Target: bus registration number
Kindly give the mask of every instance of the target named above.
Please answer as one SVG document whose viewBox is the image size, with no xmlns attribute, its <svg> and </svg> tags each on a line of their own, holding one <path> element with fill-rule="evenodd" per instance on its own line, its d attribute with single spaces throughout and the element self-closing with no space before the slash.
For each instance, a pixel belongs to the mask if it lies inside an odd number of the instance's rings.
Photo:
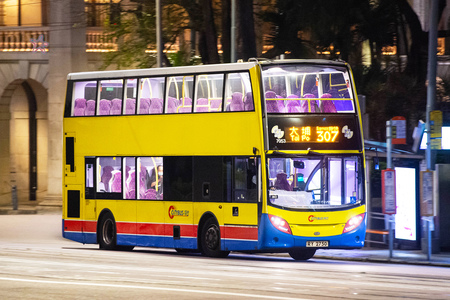
<svg viewBox="0 0 450 300">
<path fill-rule="evenodd" d="M 307 241 L 306 243 L 306 247 L 329 247 L 329 242 L 327 241 Z"/>
</svg>

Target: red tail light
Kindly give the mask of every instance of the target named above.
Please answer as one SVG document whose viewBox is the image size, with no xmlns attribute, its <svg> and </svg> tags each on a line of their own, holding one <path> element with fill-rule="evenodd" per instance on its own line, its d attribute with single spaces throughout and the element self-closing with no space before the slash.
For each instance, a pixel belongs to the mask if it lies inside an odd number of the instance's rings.
<svg viewBox="0 0 450 300">
<path fill-rule="evenodd" d="M 268 214 L 269 218 L 272 225 L 279 230 L 285 233 L 292 234 L 289 224 L 282 218 Z"/>
<path fill-rule="evenodd" d="M 343 233 L 349 232 L 352 231 L 357 228 L 361 224 L 364 219 L 365 213 L 363 213 L 353 217 L 348 220 L 344 228 Z"/>
</svg>

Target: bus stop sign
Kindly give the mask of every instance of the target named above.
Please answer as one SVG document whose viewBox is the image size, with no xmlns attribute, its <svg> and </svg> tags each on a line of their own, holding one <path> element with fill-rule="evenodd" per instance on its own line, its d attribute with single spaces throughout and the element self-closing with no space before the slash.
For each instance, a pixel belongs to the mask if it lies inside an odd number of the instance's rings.
<svg viewBox="0 0 450 300">
<path fill-rule="evenodd" d="M 382 206 L 383 214 L 387 214 L 391 215 L 396 214 L 396 205 L 395 182 L 395 170 L 389 169 L 385 169 L 387 170 L 382 170 Z"/>
</svg>

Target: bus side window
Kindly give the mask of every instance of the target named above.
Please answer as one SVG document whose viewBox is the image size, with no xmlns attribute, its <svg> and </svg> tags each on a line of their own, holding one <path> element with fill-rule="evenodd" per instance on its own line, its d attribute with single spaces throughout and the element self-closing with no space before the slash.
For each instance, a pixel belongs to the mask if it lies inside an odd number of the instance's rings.
<svg viewBox="0 0 450 300">
<path fill-rule="evenodd" d="M 223 96 L 223 92 L 224 74 L 203 74 L 196 76 L 196 82 L 194 108 L 194 112 L 220 112 L 222 109 Z"/>
<path fill-rule="evenodd" d="M 98 157 L 97 160 L 97 193 L 122 193 L 122 182 L 121 163 L 121 159 L 114 157 Z"/>
<path fill-rule="evenodd" d="M 183 200 L 192 201 L 193 195 L 193 158 L 190 156 L 182 157 L 171 156 L 163 158 L 164 166 L 164 179 L 163 183 L 164 187 L 164 200 L 169 200 L 178 201 Z"/>
<path fill-rule="evenodd" d="M 85 198 L 88 199 L 95 199 L 95 189 L 94 185 L 95 179 L 94 170 L 95 172 L 95 158 L 85 158 L 85 173 L 86 178 L 85 187 Z"/>
<path fill-rule="evenodd" d="M 72 99 L 72 111 L 71 116 L 91 116 L 95 114 L 96 100 L 97 85 L 97 81 L 81 81 L 77 82 L 74 82 L 73 86 Z"/>
<path fill-rule="evenodd" d="M 237 157 L 231 158 L 225 157 L 224 164 L 224 201 L 241 202 L 257 202 L 258 194 L 257 186 L 258 184 L 258 177 L 257 165 L 255 158 L 243 157 Z"/>
<path fill-rule="evenodd" d="M 121 115 L 122 113 L 123 84 L 123 79 L 114 79 L 112 80 L 102 80 L 100 84 L 99 97 L 99 102 L 97 108 L 97 115 Z"/>
<path fill-rule="evenodd" d="M 225 92 L 224 107 L 225 111 L 250 111 L 254 110 L 253 97 L 251 86 L 250 78 L 248 73 L 244 72 L 240 73 L 231 73 L 227 75 Z"/>
</svg>

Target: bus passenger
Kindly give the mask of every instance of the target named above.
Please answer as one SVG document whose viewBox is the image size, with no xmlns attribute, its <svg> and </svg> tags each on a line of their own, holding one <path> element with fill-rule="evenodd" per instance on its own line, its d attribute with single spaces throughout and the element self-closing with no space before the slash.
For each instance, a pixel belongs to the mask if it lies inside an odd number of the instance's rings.
<svg viewBox="0 0 450 300">
<path fill-rule="evenodd" d="M 158 164 L 156 172 L 158 172 L 158 180 L 156 179 L 156 175 L 157 174 L 153 173 L 150 180 L 151 184 L 150 188 L 155 189 L 157 185 L 157 190 L 159 194 L 162 194 L 163 190 L 162 179 L 163 181 L 163 166 Z"/>
</svg>

